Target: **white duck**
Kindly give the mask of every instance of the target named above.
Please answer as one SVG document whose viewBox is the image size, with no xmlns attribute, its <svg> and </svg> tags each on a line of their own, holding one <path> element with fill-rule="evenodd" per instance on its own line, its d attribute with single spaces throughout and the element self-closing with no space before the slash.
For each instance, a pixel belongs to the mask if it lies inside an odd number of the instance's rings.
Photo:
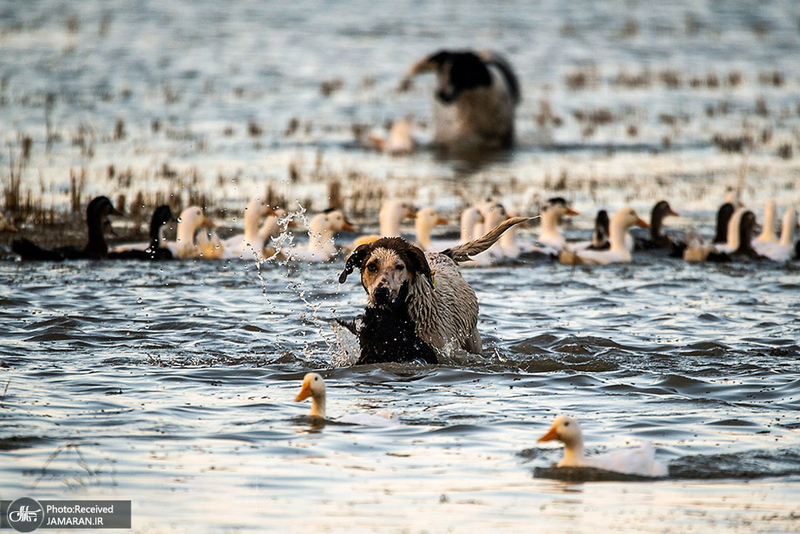
<svg viewBox="0 0 800 534">
<path fill-rule="evenodd" d="M 629 206 L 617 211 L 611 218 L 609 228 L 609 236 L 610 248 L 606 250 L 575 250 L 563 249 L 559 256 L 560 263 L 571 265 L 587 264 L 592 265 L 603 265 L 622 262 L 630 262 L 632 258 L 631 252 L 626 243 L 629 228 L 636 225 L 649 229 L 649 224 L 638 216 L 635 210 Z"/>
<path fill-rule="evenodd" d="M 431 207 L 427 207 L 419 210 L 416 214 L 415 221 L 416 243 L 424 250 L 431 251 L 434 247 L 431 237 L 431 232 L 436 225 L 444 225 L 448 224 L 448 220 L 438 215 L 435 209 Z M 440 251 L 438 243 L 435 248 Z"/>
<path fill-rule="evenodd" d="M 589 467 L 627 474 L 648 477 L 664 477 L 668 475 L 668 470 L 666 466 L 655 459 L 655 452 L 650 442 L 644 442 L 639 448 L 622 449 L 587 458 L 584 453 L 584 445 L 582 433 L 578 421 L 565 415 L 558 415 L 547 433 L 538 439 L 538 442 L 557 440 L 562 442 L 565 447 L 564 457 L 556 466 L 561 467 Z"/>
<path fill-rule="evenodd" d="M 409 204 L 399 200 L 392 200 L 383 204 L 379 213 L 379 219 L 380 227 L 379 234 L 364 235 L 355 239 L 351 245 L 352 249 L 364 244 L 370 243 L 382 237 L 392 237 L 401 236 L 400 224 L 407 218 L 416 218 L 416 214 Z"/>
<path fill-rule="evenodd" d="M 326 420 L 326 389 L 323 377 L 316 373 L 307 373 L 304 377 L 302 384 L 301 390 L 295 398 L 295 402 L 299 402 L 311 397 L 312 401 L 311 409 L 309 414 L 310 418 Z M 389 416 L 366 414 L 347 414 L 334 420 L 335 422 L 342 423 L 366 426 L 392 426 L 398 424 L 398 420 Z"/>
<path fill-rule="evenodd" d="M 230 238 L 221 241 L 222 247 L 222 257 L 226 259 L 232 259 L 237 258 L 251 260 L 259 258 L 264 247 L 264 239 L 261 235 L 259 224 L 262 217 L 274 213 L 264 200 L 254 199 L 249 202 L 245 208 L 244 213 L 244 233 L 236 235 Z"/>
<path fill-rule="evenodd" d="M 561 220 L 564 216 L 572 216 L 580 214 L 569 206 L 564 198 L 560 197 L 552 197 L 542 207 L 540 211 L 541 231 L 537 241 L 540 246 L 541 252 L 556 256 L 561 250 L 565 248 L 566 241 L 560 231 L 559 224 Z"/>
<path fill-rule="evenodd" d="M 757 253 L 774 261 L 785 262 L 793 258 L 795 254 L 795 232 L 798 225 L 798 218 L 796 210 L 790 206 L 786 211 L 782 219 L 781 233 L 779 242 L 770 242 L 754 240 L 752 244 Z"/>
<path fill-rule="evenodd" d="M 315 262 L 324 262 L 336 255 L 338 251 L 333 240 L 335 234 L 343 230 L 353 231 L 354 229 L 340 210 L 330 210 L 314 216 L 309 223 L 308 244 L 292 246 L 286 253 L 287 258 L 294 261 Z"/>
<path fill-rule="evenodd" d="M 193 258 L 200 257 L 204 252 L 195 240 L 195 233 L 201 226 L 214 227 L 214 223 L 205 216 L 202 208 L 196 206 L 192 206 L 183 210 L 178 219 L 176 241 L 167 243 L 167 245 L 174 257 L 185 258 Z"/>
</svg>

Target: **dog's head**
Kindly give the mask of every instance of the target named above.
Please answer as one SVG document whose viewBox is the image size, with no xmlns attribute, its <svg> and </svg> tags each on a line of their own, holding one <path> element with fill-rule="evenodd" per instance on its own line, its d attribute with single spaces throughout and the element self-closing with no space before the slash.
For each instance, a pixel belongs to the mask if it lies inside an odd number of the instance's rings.
<svg viewBox="0 0 800 534">
<path fill-rule="evenodd" d="M 486 63 L 475 53 L 471 51 L 455 51 L 443 50 L 424 58 L 413 65 L 408 74 L 407 79 L 425 72 L 436 72 L 438 77 L 438 84 L 436 90 L 436 98 L 446 105 L 454 102 L 463 91 L 484 87 L 489 87 L 492 83 L 492 79 Z"/>
<path fill-rule="evenodd" d="M 371 243 L 362 245 L 355 249 L 348 258 L 344 269 L 340 275 L 339 282 L 344 283 L 346 279 L 356 268 L 360 271 L 362 285 L 366 291 L 370 305 L 377 307 L 385 307 L 394 303 L 400 295 L 405 293 L 411 284 L 421 277 L 433 287 L 432 273 L 423 251 L 400 237 L 384 237 Z"/>
</svg>

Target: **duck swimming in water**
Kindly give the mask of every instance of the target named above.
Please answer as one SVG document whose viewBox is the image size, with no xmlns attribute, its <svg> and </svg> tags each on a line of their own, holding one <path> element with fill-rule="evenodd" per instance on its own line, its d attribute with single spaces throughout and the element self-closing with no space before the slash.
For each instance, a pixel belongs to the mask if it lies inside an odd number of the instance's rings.
<svg viewBox="0 0 800 534">
<path fill-rule="evenodd" d="M 311 409 L 309 415 L 313 420 L 322 421 L 327 420 L 326 413 L 326 387 L 322 376 L 317 373 L 307 373 L 304 377 L 301 389 L 295 398 L 295 402 L 299 402 L 311 397 L 312 401 Z M 367 414 L 362 413 L 358 414 L 349 414 L 338 417 L 332 422 L 366 426 L 391 426 L 399 424 L 397 418 L 389 416 Z"/>
<path fill-rule="evenodd" d="M 632 475 L 656 478 L 665 477 L 668 473 L 667 467 L 655 459 L 655 452 L 651 444 L 646 442 L 641 447 L 614 451 L 590 457 L 585 457 L 583 436 L 578 420 L 564 415 L 558 415 L 547 433 L 536 441 L 541 442 L 556 440 L 564 444 L 564 458 L 558 462 L 557 467 L 588 467 Z"/>
<path fill-rule="evenodd" d="M 100 196 L 93 199 L 87 207 L 86 214 L 88 234 L 88 242 L 82 249 L 71 245 L 48 250 L 40 247 L 27 239 L 15 240 L 12 244 L 12 250 L 24 260 L 43 261 L 57 261 L 83 259 L 98 260 L 108 259 L 108 248 L 105 238 L 105 231 L 113 231 L 108 216 L 123 216 L 121 212 L 116 209 L 108 198 L 104 196 Z"/>
</svg>

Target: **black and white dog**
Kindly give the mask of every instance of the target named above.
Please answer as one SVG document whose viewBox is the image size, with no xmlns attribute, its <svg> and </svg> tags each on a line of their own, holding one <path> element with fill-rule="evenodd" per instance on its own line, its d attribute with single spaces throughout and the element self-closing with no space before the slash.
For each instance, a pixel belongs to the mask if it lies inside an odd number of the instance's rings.
<svg viewBox="0 0 800 534">
<path fill-rule="evenodd" d="M 442 50 L 419 60 L 410 68 L 401 87 L 410 87 L 412 77 L 434 71 L 438 78 L 434 102 L 435 143 L 446 148 L 457 150 L 476 148 L 508 148 L 513 145 L 515 109 L 520 100 L 520 88 L 518 80 L 511 66 L 503 57 L 492 51 L 458 51 Z"/>
</svg>

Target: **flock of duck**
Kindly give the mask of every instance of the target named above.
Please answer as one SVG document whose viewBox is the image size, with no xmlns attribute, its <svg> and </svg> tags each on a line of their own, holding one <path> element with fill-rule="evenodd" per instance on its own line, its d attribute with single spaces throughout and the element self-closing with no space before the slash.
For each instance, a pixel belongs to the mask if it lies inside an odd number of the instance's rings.
<svg viewBox="0 0 800 534">
<path fill-rule="evenodd" d="M 244 225 L 240 233 L 220 238 L 215 225 L 199 206 L 189 206 L 176 219 L 167 205 L 161 206 L 153 212 L 148 242 L 119 245 L 109 248 L 105 235 L 113 231 L 109 216 L 123 216 L 106 197 L 97 197 L 88 205 L 86 215 L 88 241 L 84 247 L 66 246 L 46 250 L 24 238 L 13 241 L 12 250 L 23 260 L 61 261 L 74 259 L 113 260 L 226 259 L 260 260 L 278 259 L 305 262 L 325 262 L 340 257 L 360 245 L 385 237 L 402 236 L 404 221 L 414 220 L 414 243 L 425 251 L 442 250 L 473 240 L 511 216 L 501 203 L 486 199 L 462 210 L 459 223 L 459 239 L 433 239 L 432 234 L 435 226 L 451 224 L 431 206 L 416 210 L 407 202 L 396 200 L 386 202 L 379 212 L 379 232 L 360 236 L 348 242 L 336 243 L 337 234 L 356 231 L 341 210 L 327 210 L 307 219 L 300 214 L 269 206 L 261 199 L 251 200 L 244 209 Z M 653 206 L 649 223 L 642 219 L 632 207 L 622 207 L 610 216 L 604 209 L 597 212 L 591 240 L 567 241 L 559 228 L 563 218 L 579 215 L 563 197 L 552 197 L 538 208 L 540 227 L 536 239 L 524 241 L 518 238 L 516 228 L 511 228 L 488 250 L 472 258 L 468 264 L 482 266 L 547 257 L 568 265 L 601 265 L 631 261 L 635 252 L 657 251 L 690 261 L 730 261 L 736 257 L 761 258 L 783 262 L 799 257 L 800 245 L 796 238 L 799 217 L 791 205 L 784 211 L 779 235 L 775 230 L 776 208 L 774 201 L 766 202 L 761 232 L 754 212 L 743 206 L 731 191 L 718 211 L 715 236 L 705 238 L 690 230 L 682 239 L 665 232 L 665 218 L 678 215 L 666 200 Z M 308 241 L 295 243 L 291 230 L 298 226 L 296 219 L 305 219 Z M 634 238 L 629 231 L 634 226 L 649 228 L 649 236 Z M 167 229 L 177 222 L 174 241 L 167 238 Z"/>
</svg>

